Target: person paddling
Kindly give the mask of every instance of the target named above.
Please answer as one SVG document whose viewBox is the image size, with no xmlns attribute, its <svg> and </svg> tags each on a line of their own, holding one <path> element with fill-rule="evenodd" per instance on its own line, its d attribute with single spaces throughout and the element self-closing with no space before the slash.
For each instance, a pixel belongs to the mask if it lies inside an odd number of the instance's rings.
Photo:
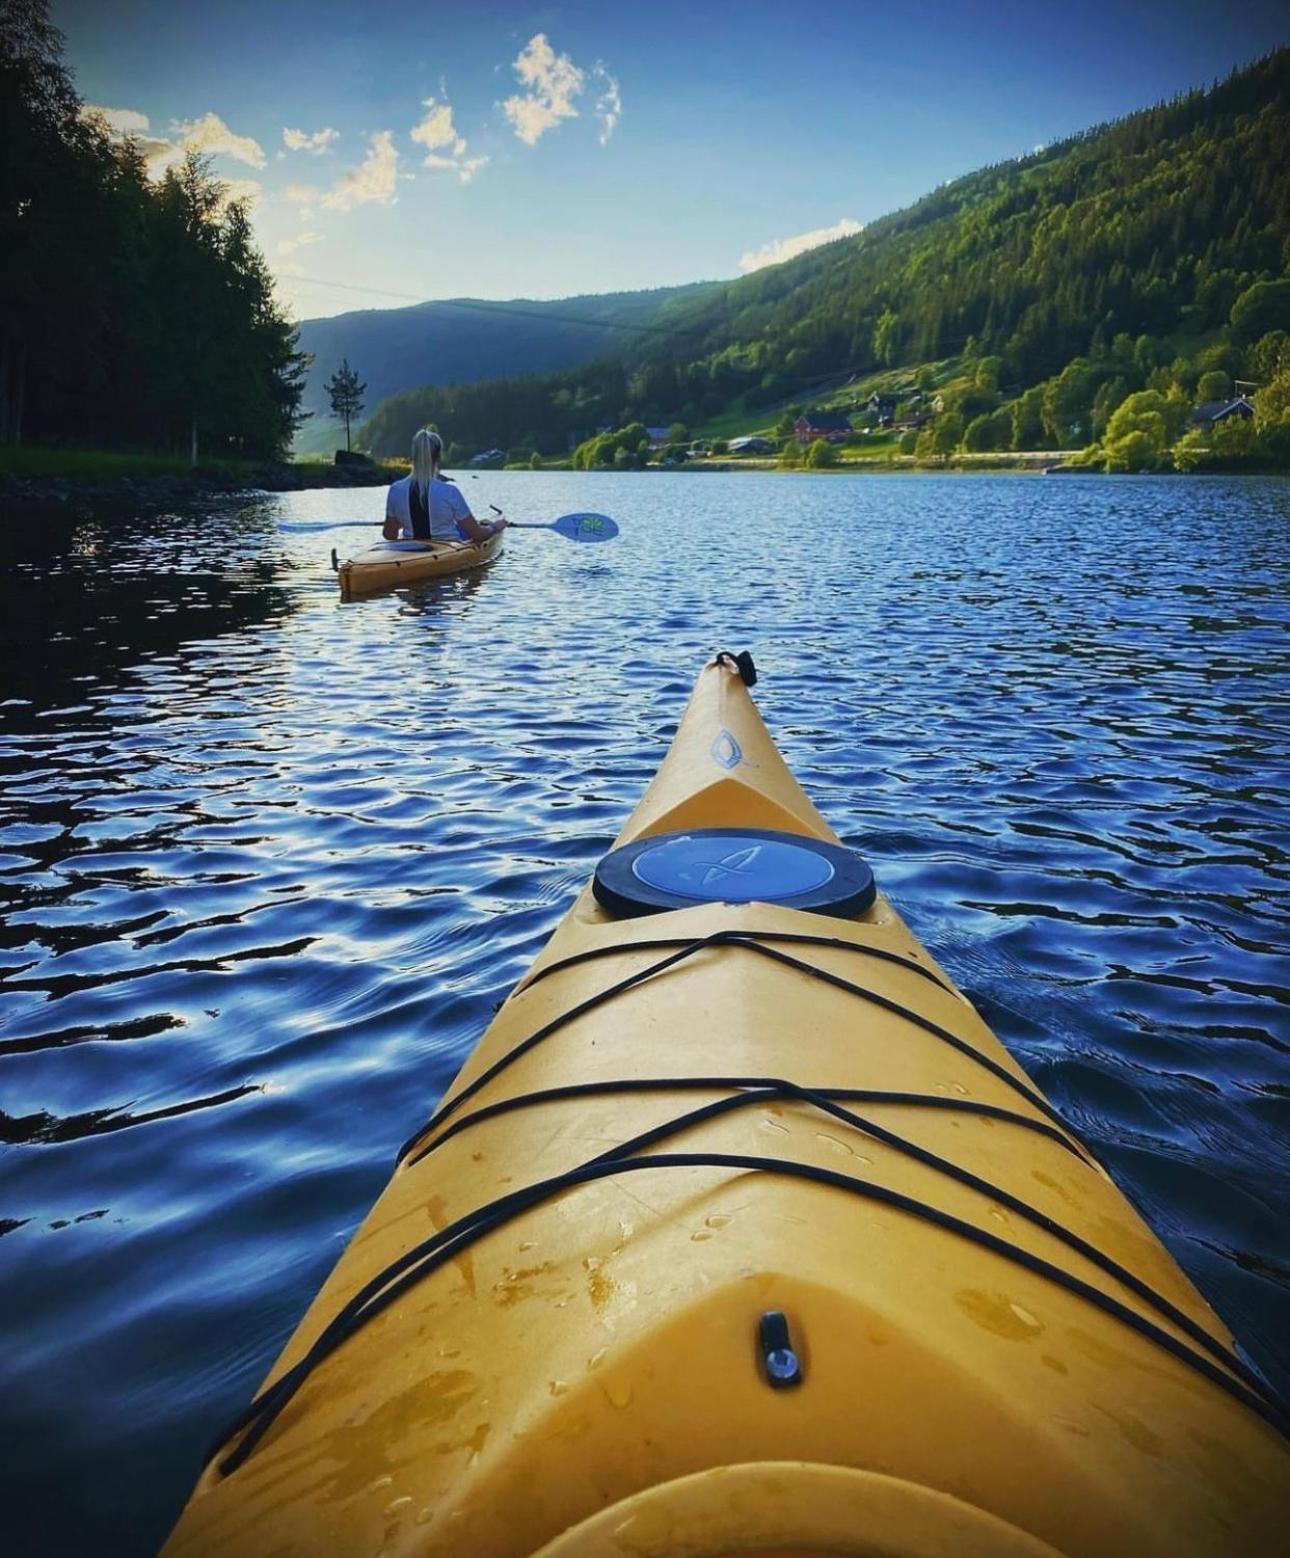
<svg viewBox="0 0 1290 1558">
<path fill-rule="evenodd" d="M 442 440 L 437 433 L 423 428 L 414 435 L 412 446 L 412 472 L 408 477 L 392 484 L 388 493 L 383 535 L 386 540 L 469 541 L 482 543 L 506 527 L 506 519 L 480 523 L 471 513 L 468 503 L 454 483 L 441 476 Z"/>
</svg>

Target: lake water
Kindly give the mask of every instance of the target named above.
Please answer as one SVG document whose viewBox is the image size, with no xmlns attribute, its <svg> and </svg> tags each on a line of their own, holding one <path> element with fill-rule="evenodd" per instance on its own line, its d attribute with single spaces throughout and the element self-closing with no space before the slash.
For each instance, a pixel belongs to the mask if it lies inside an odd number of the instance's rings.
<svg viewBox="0 0 1290 1558">
<path fill-rule="evenodd" d="M 593 548 L 524 532 L 490 571 L 341 607 L 326 555 L 361 542 L 361 530 L 315 528 L 381 514 L 382 493 L 333 491 L 227 500 L 198 517 L 65 521 L 0 534 L 9 585 L 0 625 L 0 1141 L 0 1466 L 7 1553 L 152 1553 L 184 1500 L 211 1432 L 247 1399 L 389 1173 L 396 1146 L 427 1111 L 600 857 L 661 758 L 699 665 L 717 648 L 755 652 L 762 710 L 804 786 L 1037 1081 L 1082 1132 L 1262 1367 L 1286 1387 L 1290 1330 L 1290 991 L 1287 978 L 1287 665 L 1290 483 L 1282 480 L 523 474 L 463 479 L 468 497 L 532 519 L 592 507 L 619 519 L 621 539 Z"/>
</svg>

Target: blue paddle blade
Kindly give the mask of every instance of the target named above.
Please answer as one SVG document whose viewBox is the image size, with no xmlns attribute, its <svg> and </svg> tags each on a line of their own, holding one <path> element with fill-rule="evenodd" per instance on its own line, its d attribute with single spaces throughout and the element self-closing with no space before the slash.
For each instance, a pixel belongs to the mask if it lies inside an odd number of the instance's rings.
<svg viewBox="0 0 1290 1558">
<path fill-rule="evenodd" d="M 609 541 L 618 535 L 619 527 L 611 517 L 595 513 L 571 513 L 561 517 L 548 527 L 574 542 L 592 543 Z"/>
</svg>

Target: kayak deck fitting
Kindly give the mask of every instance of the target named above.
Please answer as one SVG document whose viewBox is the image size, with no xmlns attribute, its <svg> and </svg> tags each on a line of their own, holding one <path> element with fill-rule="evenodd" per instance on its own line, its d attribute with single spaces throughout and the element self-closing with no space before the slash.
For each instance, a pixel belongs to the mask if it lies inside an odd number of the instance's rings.
<svg viewBox="0 0 1290 1558">
<path fill-rule="evenodd" d="M 667 758 L 608 856 L 486 1031 L 439 1106 L 402 1149 L 396 1171 L 248 1409 L 222 1436 L 166 1551 L 177 1554 L 637 1555 L 816 1554 L 1215 1555 L 1274 1549 L 1284 1533 L 1289 1466 L 1282 1413 L 1225 1328 L 1096 1161 L 922 947 L 794 781 L 747 694 L 752 662 L 721 657 L 704 669 Z"/>
<path fill-rule="evenodd" d="M 466 541 L 422 542 L 379 542 L 361 551 L 343 563 L 333 561 L 338 577 L 342 601 L 346 601 L 385 589 L 485 566 L 502 551 L 504 533 L 499 531 L 480 542 Z"/>
</svg>

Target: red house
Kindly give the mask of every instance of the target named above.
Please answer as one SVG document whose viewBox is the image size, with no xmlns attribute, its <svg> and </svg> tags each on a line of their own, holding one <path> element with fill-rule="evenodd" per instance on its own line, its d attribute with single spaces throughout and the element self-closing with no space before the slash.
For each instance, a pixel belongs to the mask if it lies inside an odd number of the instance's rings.
<svg viewBox="0 0 1290 1558">
<path fill-rule="evenodd" d="M 841 442 L 851 435 L 853 430 L 849 419 L 841 412 L 821 411 L 809 411 L 798 417 L 794 424 L 794 432 L 799 444 L 806 445 L 821 437 L 830 442 Z"/>
</svg>

